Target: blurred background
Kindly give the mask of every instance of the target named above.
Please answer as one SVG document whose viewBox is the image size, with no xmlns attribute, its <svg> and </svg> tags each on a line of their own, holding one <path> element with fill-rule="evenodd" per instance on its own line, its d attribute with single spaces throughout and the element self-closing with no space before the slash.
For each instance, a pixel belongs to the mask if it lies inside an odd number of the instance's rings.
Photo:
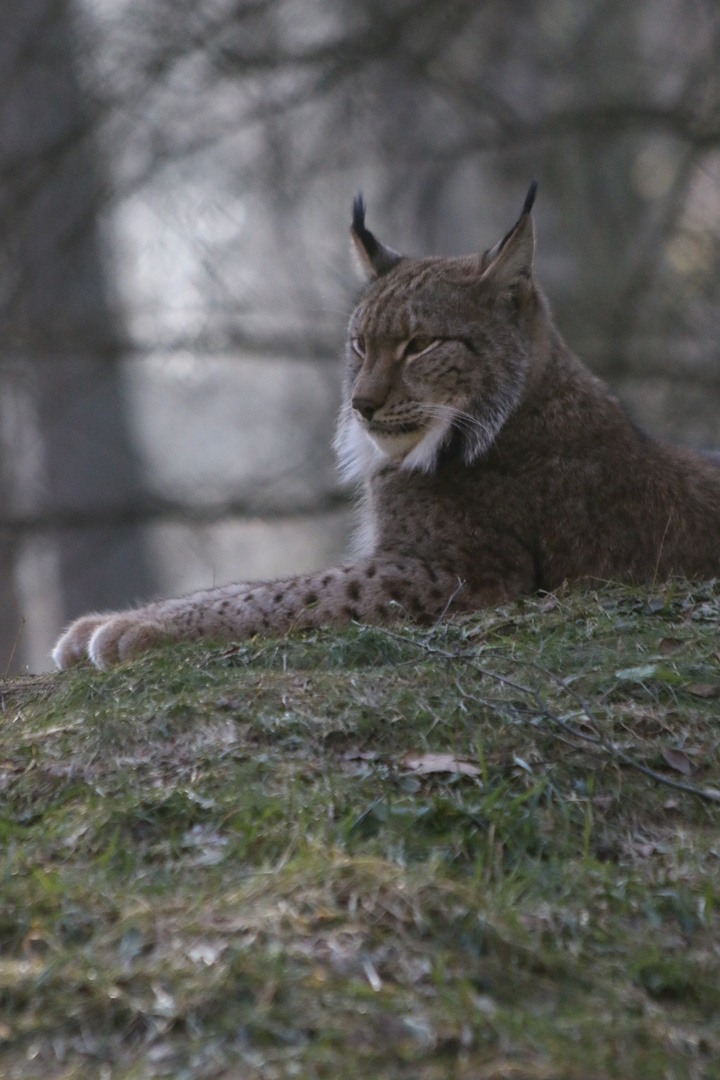
<svg viewBox="0 0 720 1080">
<path fill-rule="evenodd" d="M 347 243 L 352 196 L 361 188 L 369 205 L 368 224 L 391 247 L 411 252 L 461 253 L 493 245 L 516 219 L 531 177 L 539 178 L 537 271 L 568 343 L 614 387 L 637 421 L 658 434 L 703 447 L 720 446 L 720 4 L 705 0 L 343 0 L 1 0 L 0 22 L 0 673 L 48 668 L 48 652 L 61 626 L 76 614 L 233 580 L 304 570 L 342 557 L 353 522 L 348 493 L 337 485 L 330 446 L 340 389 L 339 348 L 357 285 Z"/>
</svg>

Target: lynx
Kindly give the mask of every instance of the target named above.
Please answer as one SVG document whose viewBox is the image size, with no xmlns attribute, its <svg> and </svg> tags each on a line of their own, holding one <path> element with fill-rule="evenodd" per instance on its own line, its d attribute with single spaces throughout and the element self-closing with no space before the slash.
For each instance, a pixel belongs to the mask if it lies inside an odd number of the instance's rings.
<svg viewBox="0 0 720 1080">
<path fill-rule="evenodd" d="M 720 571 L 720 468 L 692 451 L 659 444 L 636 428 L 603 384 L 574 357 L 555 328 L 544 296 L 533 280 L 534 229 L 531 215 L 537 184 L 532 183 L 518 221 L 499 243 L 483 254 L 449 258 L 404 256 L 381 244 L 366 226 L 362 196 L 354 202 L 351 238 L 369 284 L 350 318 L 345 354 L 346 380 L 336 443 L 344 477 L 362 482 L 361 520 L 355 558 L 346 565 L 274 581 L 233 584 L 117 613 L 87 615 L 75 621 L 61 637 L 52 655 L 61 669 L 88 657 L 102 669 L 165 641 L 235 638 L 350 622 L 384 623 L 402 616 L 430 624 L 447 614 L 502 604 L 537 590 L 554 590 L 564 581 L 620 579 L 640 583 L 675 575 L 711 577 Z"/>
</svg>

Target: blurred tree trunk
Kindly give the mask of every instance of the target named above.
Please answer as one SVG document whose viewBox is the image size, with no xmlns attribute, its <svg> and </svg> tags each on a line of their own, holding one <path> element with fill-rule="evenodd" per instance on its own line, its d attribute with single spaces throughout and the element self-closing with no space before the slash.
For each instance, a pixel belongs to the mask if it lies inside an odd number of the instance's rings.
<svg viewBox="0 0 720 1080">
<path fill-rule="evenodd" d="M 62 614 L 66 619 L 85 609 L 115 606 L 150 593 L 151 581 L 139 530 L 118 531 L 115 525 L 83 525 L 137 500 L 141 481 L 128 430 L 120 366 L 121 339 L 106 291 L 97 226 L 98 180 L 87 137 L 87 120 L 77 79 L 72 5 L 66 0 L 2 0 L 0 11 L 0 327 L 6 359 L 29 370 L 41 460 L 34 492 L 5 492 L 0 516 L 12 518 L 21 505 L 24 519 L 53 519 Z M 0 614 L 0 667 L 6 663 L 16 637 L 21 615 L 13 588 L 13 545 L 6 541 L 0 552 L 3 596 Z M 22 663 L 22 642 L 13 666 Z"/>
</svg>

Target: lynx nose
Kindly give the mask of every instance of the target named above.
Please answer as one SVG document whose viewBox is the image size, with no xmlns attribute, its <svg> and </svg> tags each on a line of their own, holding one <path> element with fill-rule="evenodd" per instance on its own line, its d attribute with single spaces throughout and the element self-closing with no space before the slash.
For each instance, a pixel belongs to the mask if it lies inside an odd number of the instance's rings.
<svg viewBox="0 0 720 1080">
<path fill-rule="evenodd" d="M 368 397 L 352 397 L 352 408 L 356 411 L 367 421 L 371 421 L 376 411 L 380 407 L 378 403 Z"/>
</svg>

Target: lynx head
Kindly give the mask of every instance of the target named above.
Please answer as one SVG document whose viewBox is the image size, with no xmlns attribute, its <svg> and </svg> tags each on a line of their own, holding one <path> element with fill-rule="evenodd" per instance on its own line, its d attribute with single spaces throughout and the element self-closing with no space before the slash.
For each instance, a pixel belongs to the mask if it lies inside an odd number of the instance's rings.
<svg viewBox="0 0 720 1080">
<path fill-rule="evenodd" d="M 447 258 L 403 256 L 380 243 L 365 225 L 365 208 L 361 195 L 354 201 L 351 239 L 369 286 L 349 319 L 345 391 L 336 444 L 345 477 L 366 477 L 388 464 L 431 472 L 443 451 L 454 447 L 469 464 L 485 453 L 521 399 L 528 365 L 533 319 L 543 306 L 532 280 L 534 233 L 531 212 L 538 184 L 532 182 L 518 222 L 495 247 L 480 255 Z"/>
</svg>

